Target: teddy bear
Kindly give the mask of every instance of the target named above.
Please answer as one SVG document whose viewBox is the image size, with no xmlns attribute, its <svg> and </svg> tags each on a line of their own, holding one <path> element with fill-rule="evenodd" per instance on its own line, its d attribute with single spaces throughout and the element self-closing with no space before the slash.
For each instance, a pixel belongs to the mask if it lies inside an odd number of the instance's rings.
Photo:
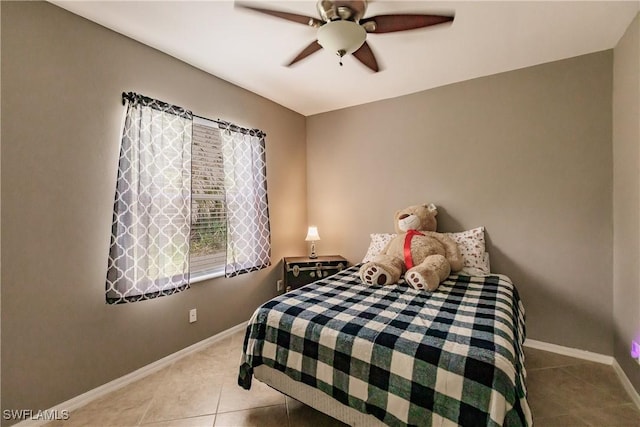
<svg viewBox="0 0 640 427">
<path fill-rule="evenodd" d="M 437 208 L 433 203 L 407 207 L 395 213 L 395 228 L 397 235 L 389 242 L 378 256 L 373 260 L 362 265 L 359 271 L 361 280 L 368 285 L 387 285 L 397 283 L 403 275 L 407 284 L 416 289 L 433 291 L 453 272 L 461 270 L 463 266 L 463 261 L 457 244 L 447 235 L 435 232 L 437 225 Z"/>
</svg>

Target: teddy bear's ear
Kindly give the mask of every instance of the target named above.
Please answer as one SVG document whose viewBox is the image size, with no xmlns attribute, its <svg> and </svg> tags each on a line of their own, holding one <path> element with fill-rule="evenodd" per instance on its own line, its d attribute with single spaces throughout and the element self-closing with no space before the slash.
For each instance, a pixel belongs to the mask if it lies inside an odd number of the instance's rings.
<svg viewBox="0 0 640 427">
<path fill-rule="evenodd" d="M 426 206 L 429 212 L 434 214 L 434 216 L 437 215 L 437 207 L 432 203 L 431 203 Z"/>
</svg>

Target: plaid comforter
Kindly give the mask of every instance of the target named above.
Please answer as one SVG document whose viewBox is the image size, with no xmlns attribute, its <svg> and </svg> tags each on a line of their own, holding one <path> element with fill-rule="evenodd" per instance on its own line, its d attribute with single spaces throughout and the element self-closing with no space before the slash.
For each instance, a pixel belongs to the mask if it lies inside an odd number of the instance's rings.
<svg viewBox="0 0 640 427">
<path fill-rule="evenodd" d="M 262 364 L 281 371 L 291 378 L 318 389 L 344 404 L 375 417 L 392 426 L 418 425 L 509 426 L 527 426 L 532 424 L 526 397 L 524 358 L 521 346 L 524 340 L 524 312 L 516 289 L 505 276 L 472 277 L 451 275 L 435 292 L 419 292 L 402 283 L 386 287 L 366 286 L 359 280 L 358 264 L 339 273 L 273 299 L 257 309 L 247 327 L 238 383 L 246 389 L 250 388 L 253 368 Z"/>
</svg>

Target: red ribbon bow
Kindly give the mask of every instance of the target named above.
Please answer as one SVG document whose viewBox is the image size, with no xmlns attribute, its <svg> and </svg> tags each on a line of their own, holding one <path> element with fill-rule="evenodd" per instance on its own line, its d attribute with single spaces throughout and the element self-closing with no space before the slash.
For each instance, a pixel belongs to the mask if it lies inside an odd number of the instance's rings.
<svg viewBox="0 0 640 427">
<path fill-rule="evenodd" d="M 416 230 L 408 230 L 405 237 L 404 246 L 404 260 L 407 270 L 414 266 L 413 261 L 411 254 L 411 241 L 414 236 L 419 235 L 424 236 L 424 234 Z"/>
</svg>

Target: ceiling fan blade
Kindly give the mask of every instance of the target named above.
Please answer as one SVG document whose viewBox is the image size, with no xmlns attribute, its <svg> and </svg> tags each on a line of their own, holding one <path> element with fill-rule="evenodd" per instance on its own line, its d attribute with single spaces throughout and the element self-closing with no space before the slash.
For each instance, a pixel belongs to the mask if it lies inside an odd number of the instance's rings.
<svg viewBox="0 0 640 427">
<path fill-rule="evenodd" d="M 298 54 L 292 61 L 287 64 L 287 66 L 290 66 L 304 59 L 322 48 L 320 44 L 316 41 L 314 41 L 311 43 Z"/>
<path fill-rule="evenodd" d="M 390 14 L 388 15 L 380 15 L 360 20 L 360 24 L 364 26 L 368 33 L 385 33 L 409 30 L 426 27 L 443 23 L 449 22 L 454 20 L 454 16 L 438 15 L 399 14 Z M 364 25 L 372 21 L 375 25 L 372 29 L 372 24 Z"/>
<path fill-rule="evenodd" d="M 379 67 L 377 61 L 373 52 L 367 42 L 365 41 L 363 45 L 357 50 L 351 54 L 355 57 L 362 63 L 370 69 L 375 72 L 379 72 Z"/>
<path fill-rule="evenodd" d="M 286 12 L 269 9 L 260 8 L 251 6 L 240 2 L 236 2 L 235 5 L 236 6 L 251 10 L 279 18 L 298 23 L 315 27 L 318 27 L 323 24 L 323 22 L 315 18 L 297 14 Z"/>
</svg>

